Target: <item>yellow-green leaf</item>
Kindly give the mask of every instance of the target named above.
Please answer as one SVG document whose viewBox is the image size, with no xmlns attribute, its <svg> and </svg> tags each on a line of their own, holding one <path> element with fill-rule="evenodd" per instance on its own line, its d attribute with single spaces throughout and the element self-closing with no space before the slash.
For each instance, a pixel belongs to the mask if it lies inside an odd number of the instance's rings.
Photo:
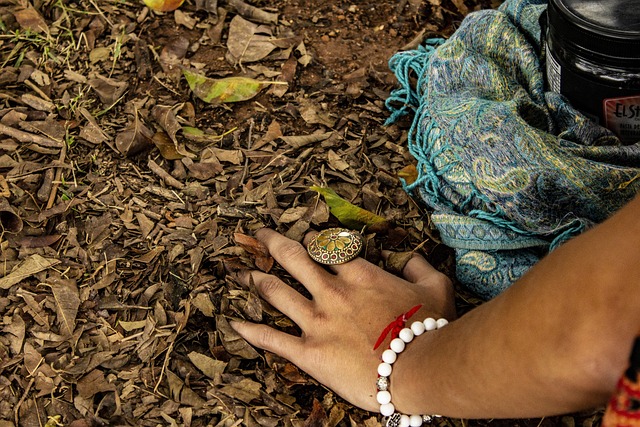
<svg viewBox="0 0 640 427">
<path fill-rule="evenodd" d="M 164 12 L 172 11 L 180 7 L 184 0 L 143 0 L 146 6 L 155 11 Z"/>
<path fill-rule="evenodd" d="M 228 103 L 244 101 L 254 97 L 266 86 L 272 84 L 287 84 L 284 82 L 266 82 L 244 77 L 230 77 L 219 79 L 213 79 L 193 72 L 187 69 L 183 69 L 183 73 L 193 93 L 199 98 L 205 102 L 214 104 L 223 103 Z"/>
<path fill-rule="evenodd" d="M 331 189 L 325 187 L 311 186 L 310 189 L 315 191 L 322 195 L 330 209 L 331 213 L 344 225 L 349 228 L 358 230 L 366 227 L 368 228 L 373 227 L 376 229 L 385 229 L 390 225 L 388 220 L 367 210 L 354 205 L 341 197 Z"/>
</svg>

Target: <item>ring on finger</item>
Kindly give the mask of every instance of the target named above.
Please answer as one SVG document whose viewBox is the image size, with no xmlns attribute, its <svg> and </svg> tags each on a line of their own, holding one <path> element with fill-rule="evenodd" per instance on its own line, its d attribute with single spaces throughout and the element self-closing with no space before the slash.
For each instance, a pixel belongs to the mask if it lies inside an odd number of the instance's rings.
<svg viewBox="0 0 640 427">
<path fill-rule="evenodd" d="M 358 232 L 344 228 L 331 228 L 322 231 L 309 242 L 307 246 L 307 251 L 310 257 L 315 261 L 321 264 L 330 265 L 342 264 L 350 261 L 358 256 L 364 246 L 364 240 L 362 234 Z"/>
</svg>

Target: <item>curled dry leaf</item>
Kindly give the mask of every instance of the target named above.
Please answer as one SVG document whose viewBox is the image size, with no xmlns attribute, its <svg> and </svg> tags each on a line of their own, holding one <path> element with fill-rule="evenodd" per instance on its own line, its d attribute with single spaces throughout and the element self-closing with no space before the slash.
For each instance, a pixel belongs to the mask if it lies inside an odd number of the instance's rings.
<svg viewBox="0 0 640 427">
<path fill-rule="evenodd" d="M 162 128 L 173 144 L 173 149 L 168 145 L 165 137 L 159 136 L 157 132 L 153 138 L 153 142 L 161 150 L 161 154 L 168 160 L 173 160 L 185 157 L 195 158 L 196 156 L 192 153 L 188 152 L 184 146 L 177 138 L 177 134 L 182 128 L 172 107 L 157 105 L 151 111 L 153 117 Z"/>
<path fill-rule="evenodd" d="M 417 180 L 418 176 L 418 172 L 416 166 L 413 164 L 406 166 L 400 170 L 397 174 L 399 178 L 404 179 L 405 182 L 409 185 L 413 183 Z"/>
<path fill-rule="evenodd" d="M 153 132 L 145 126 L 139 118 L 136 110 L 133 118 L 127 127 L 116 135 L 115 144 L 117 149 L 124 155 L 134 155 L 143 151 L 153 146 Z"/>
<path fill-rule="evenodd" d="M 157 122 L 163 129 L 174 143 L 177 143 L 176 135 L 178 131 L 182 128 L 174 112 L 173 108 L 168 106 L 157 105 L 153 107 L 151 112 L 153 117 Z"/>
<path fill-rule="evenodd" d="M 167 380 L 169 387 L 170 393 L 174 400 L 182 404 L 194 407 L 195 408 L 200 408 L 204 406 L 206 402 L 195 392 L 182 381 L 182 379 L 171 371 L 167 371 Z"/>
<path fill-rule="evenodd" d="M 395 274 L 401 274 L 408 261 L 413 257 L 414 253 L 411 251 L 407 251 L 405 252 L 391 252 L 385 262 L 385 266 L 388 271 Z"/>
<path fill-rule="evenodd" d="M 263 317 L 263 311 L 262 300 L 253 292 L 247 292 L 246 301 L 242 308 L 243 313 L 251 320 L 255 322 L 261 322 Z"/>
<path fill-rule="evenodd" d="M 389 229 L 390 223 L 388 220 L 369 211 L 354 205 L 342 198 L 332 189 L 325 187 L 312 186 L 310 189 L 316 191 L 324 197 L 325 201 L 329 207 L 331 212 L 341 223 L 350 228 L 358 230 L 366 227 L 370 229 L 380 230 Z"/>
<path fill-rule="evenodd" d="M 176 145 L 165 132 L 158 132 L 153 135 L 152 140 L 153 144 L 158 148 L 162 157 L 168 160 L 178 160 L 186 157 L 177 151 Z"/>
<path fill-rule="evenodd" d="M 219 333 L 223 345 L 227 352 L 245 359 L 255 359 L 259 357 L 259 355 L 256 350 L 252 347 L 238 334 L 233 330 L 224 316 L 218 315 L 216 318 L 216 328 Z"/>
<path fill-rule="evenodd" d="M 273 266 L 274 260 L 271 256 L 266 246 L 258 240 L 250 236 L 240 233 L 234 233 L 234 237 L 236 244 L 243 248 L 246 251 L 253 256 L 256 267 L 265 272 L 269 272 Z"/>
<path fill-rule="evenodd" d="M 256 96 L 265 86 L 275 84 L 287 84 L 283 82 L 265 82 L 245 77 L 230 77 L 219 79 L 211 79 L 184 68 L 183 73 L 193 93 L 199 98 L 205 102 L 213 104 L 228 103 L 238 102 L 248 100 Z"/>
</svg>

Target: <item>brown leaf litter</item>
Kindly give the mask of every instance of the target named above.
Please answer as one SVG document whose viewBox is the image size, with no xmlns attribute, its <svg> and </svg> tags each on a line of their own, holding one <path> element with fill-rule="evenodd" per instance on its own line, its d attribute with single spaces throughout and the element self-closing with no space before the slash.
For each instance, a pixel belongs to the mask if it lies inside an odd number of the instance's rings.
<svg viewBox="0 0 640 427">
<path fill-rule="evenodd" d="M 251 347 L 229 327 L 229 318 L 241 318 L 270 324 L 294 334 L 297 326 L 235 279 L 237 272 L 251 267 L 276 273 L 296 286 L 252 235 L 266 225 L 300 241 L 308 230 L 338 225 L 327 205 L 310 186 L 329 187 L 345 200 L 390 221 L 386 230 L 366 233 L 371 255 L 382 249 L 423 253 L 438 267 L 451 275 L 451 254 L 439 244 L 425 211 L 402 190 L 398 174 L 410 180 L 412 159 L 405 147 L 407 125 L 384 127 L 384 100 L 395 83 L 385 64 L 393 52 L 428 35 L 450 35 L 465 12 L 497 5 L 488 0 L 389 1 L 279 0 L 271 2 L 198 0 L 185 2 L 176 12 L 158 15 L 137 2 L 0 0 L 0 224 L 4 228 L 0 238 L 0 426 L 92 426 L 380 426 L 377 416 L 347 404 L 283 358 Z M 261 90 L 252 99 L 230 105 L 204 103 L 192 94 L 181 72 L 186 68 L 212 79 L 237 77 L 285 83 Z M 517 421 L 520 426 L 589 425 L 598 421 L 598 412 L 555 419 Z M 517 425 L 506 421 L 441 420 L 443 426 Z M 470 295 L 460 294 L 461 311 L 477 303 Z M 408 254 L 390 262 L 399 269 Z"/>
</svg>

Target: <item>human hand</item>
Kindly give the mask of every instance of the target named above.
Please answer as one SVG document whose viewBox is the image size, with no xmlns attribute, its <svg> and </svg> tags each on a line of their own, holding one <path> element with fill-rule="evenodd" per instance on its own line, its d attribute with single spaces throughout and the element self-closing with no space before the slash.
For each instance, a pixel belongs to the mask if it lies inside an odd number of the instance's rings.
<svg viewBox="0 0 640 427">
<path fill-rule="evenodd" d="M 375 351 L 374 344 L 385 327 L 399 316 L 420 303 L 422 308 L 408 323 L 428 317 L 443 317 L 451 320 L 455 317 L 454 296 L 451 281 L 417 254 L 409 260 L 403 271 L 404 280 L 359 257 L 345 264 L 331 266 L 328 270 L 310 258 L 304 246 L 269 229 L 261 229 L 255 236 L 265 244 L 276 261 L 307 289 L 312 296 L 311 301 L 277 277 L 258 271 L 248 271 L 240 275 L 240 279 L 247 287 L 252 281 L 263 298 L 297 324 L 303 333 L 299 337 L 279 331 L 266 325 L 234 321 L 230 325 L 251 344 L 286 358 L 351 403 L 364 409 L 377 412 L 379 408 L 375 395 L 376 391 L 377 366 L 388 339 Z"/>
</svg>

